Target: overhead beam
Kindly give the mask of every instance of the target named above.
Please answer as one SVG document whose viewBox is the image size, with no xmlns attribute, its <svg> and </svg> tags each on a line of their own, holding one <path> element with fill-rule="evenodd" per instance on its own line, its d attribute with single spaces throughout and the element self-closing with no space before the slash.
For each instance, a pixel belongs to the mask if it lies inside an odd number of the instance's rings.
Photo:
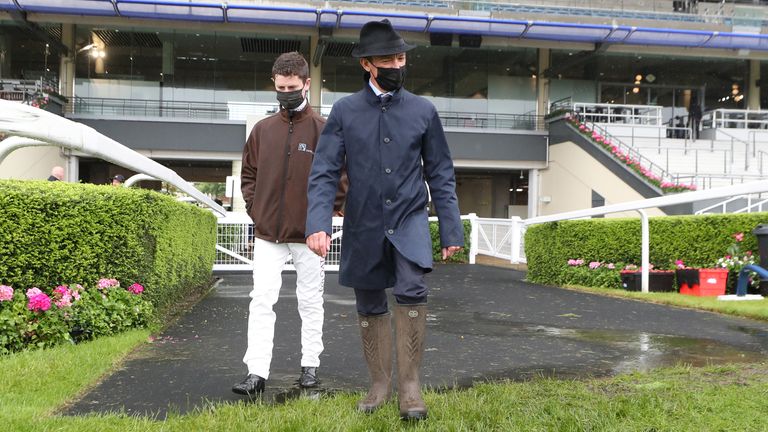
<svg viewBox="0 0 768 432">
<path fill-rule="evenodd" d="M 60 41 L 50 36 L 43 28 L 36 24 L 28 21 L 26 12 L 20 11 L 10 11 L 9 13 L 13 20 L 15 22 L 33 34 L 34 36 L 48 44 L 50 49 L 62 56 L 68 56 L 70 51 L 68 47 Z"/>
<path fill-rule="evenodd" d="M 595 44 L 595 49 L 590 51 L 582 51 L 575 54 L 569 60 L 553 65 L 544 71 L 544 78 L 557 78 L 559 74 L 569 69 L 573 68 L 594 58 L 599 54 L 606 51 L 610 44 L 603 43 Z"/>
</svg>

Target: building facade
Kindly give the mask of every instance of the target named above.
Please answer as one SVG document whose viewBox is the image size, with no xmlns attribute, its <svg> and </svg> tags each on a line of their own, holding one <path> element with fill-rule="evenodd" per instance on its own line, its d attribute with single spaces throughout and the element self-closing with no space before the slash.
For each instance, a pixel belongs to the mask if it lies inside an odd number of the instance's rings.
<svg viewBox="0 0 768 432">
<path fill-rule="evenodd" d="M 86 125 L 174 169 L 188 181 L 218 184 L 239 173 L 241 152 L 249 124 L 277 109 L 270 73 L 273 60 L 282 52 L 299 51 L 310 61 L 312 84 L 310 102 L 326 114 L 335 101 L 363 87 L 361 66 L 350 55 L 362 23 L 387 16 L 409 42 L 418 46 L 408 53 L 407 89 L 432 101 L 441 115 L 455 162 L 461 211 L 487 217 L 532 216 L 592 205 L 596 197 L 619 196 L 625 192 L 602 192 L 600 186 L 613 178 L 597 169 L 576 175 L 585 165 L 573 151 L 551 151 L 544 116 L 553 102 L 564 99 L 582 103 L 662 106 L 665 125 L 687 113 L 692 103 L 709 110 L 720 108 L 759 110 L 768 100 L 768 40 L 761 35 L 768 8 L 752 2 L 717 2 L 629 0 L 624 2 L 592 1 L 586 8 L 578 1 L 513 2 L 405 1 L 390 0 L 331 2 L 241 1 L 75 0 L 52 3 L 40 0 L 0 0 L 0 92 L 6 99 L 31 85 L 50 97 L 48 110 L 60 105 L 63 116 Z M 68 180 L 106 184 L 108 178 L 125 170 L 85 155 L 40 148 L 17 151 L 0 166 L 0 178 L 46 178 L 52 164 L 66 165 Z"/>
</svg>

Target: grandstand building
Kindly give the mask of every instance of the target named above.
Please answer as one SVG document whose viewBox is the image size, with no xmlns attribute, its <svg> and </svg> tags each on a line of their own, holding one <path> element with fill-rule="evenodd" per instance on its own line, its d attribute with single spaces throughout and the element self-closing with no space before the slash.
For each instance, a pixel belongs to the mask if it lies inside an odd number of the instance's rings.
<svg viewBox="0 0 768 432">
<path fill-rule="evenodd" d="M 239 173 L 241 152 L 249 124 L 276 110 L 270 66 L 279 53 L 295 50 L 304 54 L 311 66 L 311 104 L 327 114 L 335 101 L 362 88 L 362 70 L 350 53 L 364 22 L 388 17 L 405 38 L 418 47 L 408 53 L 407 89 L 432 101 L 440 112 L 455 163 L 461 211 L 487 217 L 535 216 L 661 195 L 665 184 L 695 184 L 699 189 L 764 177 L 768 147 L 768 91 L 768 35 L 763 35 L 768 9 L 758 1 L 575 0 L 455 1 L 360 0 L 356 1 L 208 0 L 0 0 L 0 98 L 35 104 L 93 128 L 111 138 L 174 169 L 188 181 L 220 183 Z M 98 183 L 126 170 L 95 158 L 51 147 L 17 150 L 0 165 L 0 178 L 46 178 L 52 165 L 65 165 L 68 180 Z M 617 151 L 578 131 L 579 124 L 561 116 L 570 111 L 603 142 L 608 138 Z M 703 112 L 698 132 L 688 117 L 694 106 Z M 632 169 L 616 155 L 620 153 L 640 163 L 642 170 Z M 693 207 L 658 210 L 669 213 L 689 213 Z"/>
</svg>

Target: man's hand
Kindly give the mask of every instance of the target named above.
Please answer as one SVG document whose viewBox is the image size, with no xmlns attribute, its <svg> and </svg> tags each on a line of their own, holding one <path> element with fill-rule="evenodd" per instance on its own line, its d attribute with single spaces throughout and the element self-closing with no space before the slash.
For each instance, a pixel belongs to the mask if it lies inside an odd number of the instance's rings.
<svg viewBox="0 0 768 432">
<path fill-rule="evenodd" d="M 320 231 L 310 235 L 306 239 L 306 243 L 309 248 L 316 254 L 324 258 L 326 257 L 327 253 L 330 249 L 331 241 L 331 237 L 326 233 L 324 231 Z"/>
<path fill-rule="evenodd" d="M 445 260 L 450 257 L 454 254 L 462 249 L 462 247 L 458 246 L 448 246 L 450 247 L 442 248 L 442 259 Z"/>
</svg>

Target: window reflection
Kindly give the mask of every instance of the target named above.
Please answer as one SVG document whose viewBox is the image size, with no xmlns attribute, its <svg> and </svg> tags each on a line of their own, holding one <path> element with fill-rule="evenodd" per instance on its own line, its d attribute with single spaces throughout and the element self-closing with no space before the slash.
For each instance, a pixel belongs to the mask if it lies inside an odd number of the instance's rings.
<svg viewBox="0 0 768 432">
<path fill-rule="evenodd" d="M 144 28 L 104 28 L 77 26 L 77 48 L 87 47 L 76 56 L 76 95 L 81 97 L 141 100 L 159 100 L 165 102 L 204 102 L 208 103 L 245 102 L 274 102 L 274 90 L 271 78 L 271 68 L 275 58 L 282 52 L 297 50 L 308 56 L 309 38 L 262 35 L 258 36 L 211 32 L 168 31 Z"/>
</svg>

